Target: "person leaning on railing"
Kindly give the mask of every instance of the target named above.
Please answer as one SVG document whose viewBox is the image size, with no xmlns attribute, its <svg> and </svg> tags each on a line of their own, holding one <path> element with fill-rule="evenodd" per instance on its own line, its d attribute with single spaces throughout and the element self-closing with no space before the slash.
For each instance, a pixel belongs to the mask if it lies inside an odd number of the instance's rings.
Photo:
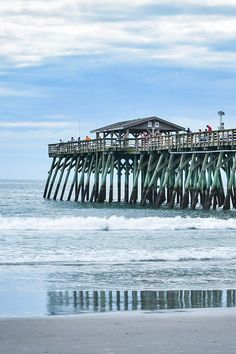
<svg viewBox="0 0 236 354">
<path fill-rule="evenodd" d="M 206 125 L 207 129 L 208 132 L 212 132 L 213 129 L 212 128 L 210 125 Z"/>
</svg>

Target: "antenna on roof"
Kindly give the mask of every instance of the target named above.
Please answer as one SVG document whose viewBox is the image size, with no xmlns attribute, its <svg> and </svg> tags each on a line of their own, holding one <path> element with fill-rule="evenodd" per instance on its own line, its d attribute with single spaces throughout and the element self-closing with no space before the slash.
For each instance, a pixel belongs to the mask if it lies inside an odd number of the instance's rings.
<svg viewBox="0 0 236 354">
<path fill-rule="evenodd" d="M 224 122 L 222 120 L 222 116 L 226 115 L 224 114 L 226 113 L 222 111 L 218 111 L 218 115 L 220 116 L 220 124 L 219 129 L 222 130 L 224 129 Z"/>
</svg>

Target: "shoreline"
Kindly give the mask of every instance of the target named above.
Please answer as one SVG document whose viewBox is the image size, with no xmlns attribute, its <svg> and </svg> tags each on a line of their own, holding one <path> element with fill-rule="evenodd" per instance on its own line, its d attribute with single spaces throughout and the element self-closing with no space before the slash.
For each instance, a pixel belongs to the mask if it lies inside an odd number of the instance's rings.
<svg viewBox="0 0 236 354">
<path fill-rule="evenodd" d="M 236 317 L 236 305 L 231 307 L 213 307 L 185 308 L 178 308 L 162 309 L 152 310 L 148 309 L 126 310 L 100 311 L 83 311 L 75 313 L 61 313 L 53 314 L 45 313 L 40 314 L 36 313 L 22 314 L 16 315 L 18 314 L 9 315 L 11 314 L 0 314 L 0 323 L 5 320 L 22 320 L 58 318 L 60 319 L 88 317 L 111 317 L 128 316 L 133 317 L 142 315 L 165 316 L 173 317 L 177 315 L 182 314 L 186 316 L 207 316 L 218 316 L 220 313 L 225 315 L 229 315 L 234 312 Z"/>
<path fill-rule="evenodd" d="M 110 353 L 114 354 L 125 353 L 143 354 L 148 353 L 184 353 L 188 354 L 197 353 L 219 353 L 230 354 L 236 352 L 235 330 L 236 324 L 236 308 L 198 309 L 149 312 L 91 313 L 67 316 L 18 317 L 10 318 L 0 318 L 0 338 L 1 352 L 5 354 L 41 354 L 45 353 L 54 354 L 73 354 L 81 353 L 85 354 Z"/>
</svg>

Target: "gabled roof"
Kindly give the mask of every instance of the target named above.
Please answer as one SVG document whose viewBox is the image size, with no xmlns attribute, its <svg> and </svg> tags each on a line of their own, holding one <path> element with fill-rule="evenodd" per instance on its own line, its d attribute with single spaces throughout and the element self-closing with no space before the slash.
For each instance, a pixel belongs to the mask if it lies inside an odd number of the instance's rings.
<svg viewBox="0 0 236 354">
<path fill-rule="evenodd" d="M 163 123 L 169 125 L 174 129 L 172 130 L 176 130 L 180 131 L 185 130 L 185 128 L 165 120 L 155 116 L 152 117 L 142 118 L 124 121 L 122 121 L 105 126 L 91 131 L 91 133 L 95 133 L 116 131 L 125 130 L 129 128 L 131 128 L 147 122 L 152 120 L 156 120 L 161 123 Z"/>
</svg>

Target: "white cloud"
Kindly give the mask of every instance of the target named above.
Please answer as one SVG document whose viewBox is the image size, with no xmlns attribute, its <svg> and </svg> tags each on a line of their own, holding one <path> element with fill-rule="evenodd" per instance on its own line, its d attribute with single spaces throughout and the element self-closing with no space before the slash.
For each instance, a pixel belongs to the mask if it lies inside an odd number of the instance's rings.
<svg viewBox="0 0 236 354">
<path fill-rule="evenodd" d="M 69 121 L 67 122 L 44 121 L 38 122 L 25 121 L 11 122 L 6 121 L 0 122 L 1 136 L 0 143 L 1 147 L 0 149 L 0 153 L 9 146 L 9 149 L 15 149 L 15 146 L 27 146 L 27 149 L 30 144 L 39 146 L 41 150 L 47 148 L 47 144 L 59 142 L 60 138 L 64 141 L 69 141 L 73 135 L 75 139 L 80 135 L 82 139 L 88 134 L 89 128 L 86 124 L 86 122 L 84 122 L 82 131 L 78 126 L 78 122 Z"/>
<path fill-rule="evenodd" d="M 42 97 L 43 94 L 37 89 L 33 88 L 23 89 L 19 89 L 7 86 L 0 86 L 0 96 L 13 97 Z"/>
<path fill-rule="evenodd" d="M 47 59 L 59 56 L 82 55 L 102 56 L 108 58 L 118 57 L 125 60 L 130 58 L 130 52 L 138 58 L 177 62 L 190 65 L 215 65 L 235 65 L 235 51 L 227 52 L 212 49 L 214 45 L 233 40 L 236 38 L 235 16 L 205 15 L 180 15 L 162 16 L 154 14 L 147 15 L 141 20 L 136 20 L 132 10 L 148 5 L 169 5 L 171 10 L 174 1 L 166 0 L 136 0 L 112 2 L 108 0 L 52 0 L 36 0 L 32 1 L 22 0 L 13 0 L 0 3 L 1 27 L 0 47 L 2 56 L 15 65 L 21 66 L 38 64 Z M 236 8 L 235 0 L 176 0 L 174 5 L 200 7 L 232 6 Z M 111 20 L 117 16 L 116 22 Z"/>
<path fill-rule="evenodd" d="M 119 0 L 117 1 L 103 0 L 49 0 L 51 1 L 46 0 L 11 0 L 7 2 L 2 2 L 0 5 L 0 10 L 7 12 L 15 13 L 28 12 L 38 12 L 47 14 L 51 12 L 75 10 L 79 10 L 84 11 L 85 8 L 90 10 L 96 8 L 105 8 L 109 10 L 118 9 L 122 9 L 126 10 L 130 8 L 136 8 L 141 6 L 156 5 L 173 5 L 173 0 Z M 213 6 L 215 7 L 220 6 L 231 6 L 235 7 L 236 5 L 234 0 L 175 0 L 174 5 L 188 6 L 186 5 L 202 7 Z"/>
<path fill-rule="evenodd" d="M 72 122 L 68 122 L 48 121 L 3 121 L 1 122 L 0 120 L 0 128 L 32 128 L 36 129 L 41 128 L 52 128 L 57 129 L 66 128 L 75 127 L 76 123 Z"/>
</svg>

